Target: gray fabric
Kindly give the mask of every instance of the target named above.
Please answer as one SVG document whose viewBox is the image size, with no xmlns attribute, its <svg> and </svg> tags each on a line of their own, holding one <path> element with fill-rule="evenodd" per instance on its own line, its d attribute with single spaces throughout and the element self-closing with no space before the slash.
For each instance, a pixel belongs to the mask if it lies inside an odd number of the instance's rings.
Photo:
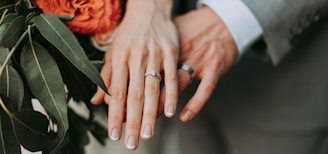
<svg viewBox="0 0 328 154">
<path fill-rule="evenodd" d="M 298 131 L 328 128 L 328 45 L 327 41 L 328 37 L 328 18 L 325 12 L 318 8 L 327 8 L 328 4 L 328 0 L 313 0 L 315 1 L 302 0 L 295 2 L 291 0 L 279 0 L 275 1 L 263 0 L 243 0 L 253 10 L 264 30 L 264 37 L 266 45 L 276 47 L 268 50 L 274 56 L 270 59 L 281 59 L 279 65 L 275 66 L 260 59 L 257 52 L 248 52 L 220 81 L 211 99 L 207 104 L 209 113 L 223 121 L 244 126 L 275 131 Z M 298 23 L 307 22 L 303 19 L 313 20 L 313 14 L 308 12 L 318 12 L 314 14 L 321 15 L 316 22 L 309 25 L 307 29 L 302 30 L 295 40 L 291 41 L 288 35 L 291 35 L 290 30 L 296 28 Z M 193 83 L 182 97 L 187 99 L 197 87 L 197 83 Z M 287 48 L 283 44 L 290 43 Z M 293 44 L 293 48 L 289 47 Z"/>
<path fill-rule="evenodd" d="M 174 148 L 170 147 L 170 153 L 161 153 L 164 154 L 328 154 L 328 131 L 318 131 L 296 132 L 271 132 L 254 129 L 250 129 L 242 127 L 235 127 L 223 122 L 218 123 L 215 119 L 211 119 L 207 114 L 202 114 L 192 121 L 188 123 L 181 123 L 176 117 L 173 121 L 172 129 L 164 129 L 162 134 L 176 134 L 175 138 L 171 136 L 171 139 L 166 140 L 162 145 L 168 145 L 173 142 L 175 143 Z M 177 137 L 178 141 L 175 141 Z"/>
<path fill-rule="evenodd" d="M 252 51 L 248 53 L 221 79 L 213 95 L 200 114 L 192 121 L 186 124 L 175 121 L 173 127 L 177 127 L 179 138 L 179 154 L 199 154 L 203 153 L 210 154 L 249 154 L 326 154 L 328 145 L 327 137 L 328 123 L 328 15 L 328 0 L 243 0 L 250 8 L 259 21 L 264 30 L 263 40 L 264 44 L 259 43 L 253 46 Z M 180 97 L 180 107 L 184 106 L 197 87 L 198 82 L 194 82 Z M 258 57 L 263 55 L 268 56 L 272 63 L 267 63 Z"/>
<path fill-rule="evenodd" d="M 294 44 L 307 30 L 312 28 L 312 27 L 321 17 L 326 15 L 328 10 L 328 0 L 262 0 L 243 0 L 246 5 L 250 8 L 256 17 L 260 24 L 264 30 L 264 35 L 263 37 L 266 43 L 266 51 L 274 65 L 278 64 L 294 45 Z"/>
<path fill-rule="evenodd" d="M 317 27 L 315 27 L 312 31 L 300 44 L 296 46 L 290 54 L 276 67 L 262 61 L 254 55 L 250 53 L 243 58 L 232 69 L 219 83 L 215 92 L 207 105 L 211 107 L 209 112 L 223 120 L 238 124 L 242 124 L 247 126 L 270 130 L 299 130 L 324 129 L 328 128 L 328 45 L 327 41 L 328 35 L 328 21 L 326 17 Z"/>
</svg>

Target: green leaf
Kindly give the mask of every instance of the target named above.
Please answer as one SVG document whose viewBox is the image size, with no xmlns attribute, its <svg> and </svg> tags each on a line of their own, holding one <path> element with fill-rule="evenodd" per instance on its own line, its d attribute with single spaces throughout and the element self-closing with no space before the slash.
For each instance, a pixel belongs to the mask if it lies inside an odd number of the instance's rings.
<svg viewBox="0 0 328 154">
<path fill-rule="evenodd" d="M 31 2 L 28 0 L 21 0 L 17 2 L 15 6 L 15 12 L 19 13 L 20 14 L 25 16 L 26 15 L 30 12 Z"/>
<path fill-rule="evenodd" d="M 20 153 L 20 147 L 18 142 L 15 136 L 11 121 L 9 117 L 1 107 L 0 108 L 0 153 L 3 154 L 16 154 Z M 3 103 L 8 107 L 6 108 L 10 108 L 10 104 L 11 104 L 10 100 L 4 96 L 0 96 Z"/>
<path fill-rule="evenodd" d="M 10 24 L 8 23 L 4 23 L 6 24 L 0 25 L 0 40 L 2 40 L 4 36 L 6 31 L 8 28 Z"/>
<path fill-rule="evenodd" d="M 90 100 L 93 96 L 96 91 L 97 87 L 93 82 L 82 73 L 73 66 L 63 55 L 58 52 L 54 52 L 54 57 L 56 60 L 61 72 L 64 82 L 67 87 L 69 94 L 69 96 L 72 96 L 75 101 L 78 101 L 89 102 Z"/>
<path fill-rule="evenodd" d="M 96 67 L 98 71 L 100 71 L 104 63 L 103 61 L 98 60 L 94 60 L 90 62 Z"/>
<path fill-rule="evenodd" d="M 61 52 L 75 67 L 83 73 L 106 92 L 108 91 L 99 73 L 96 68 L 92 65 L 81 46 L 74 35 L 56 16 L 48 14 L 43 14 L 35 17 L 35 24 L 37 28 L 43 36 Z"/>
<path fill-rule="evenodd" d="M 55 142 L 54 137 L 51 136 L 51 132 L 48 131 L 49 121 L 46 116 L 39 112 L 35 111 L 20 111 L 22 112 L 17 112 L 13 113 L 14 119 L 13 117 L 13 122 L 15 130 L 16 135 L 20 143 L 21 144 L 22 144 L 24 148 L 32 152 L 41 151 L 53 148 Z"/>
<path fill-rule="evenodd" d="M 10 48 L 14 46 L 19 39 L 21 35 L 24 31 L 25 23 L 25 17 L 23 16 L 18 16 L 9 24 L 8 28 L 4 31 L 0 41 L 0 45 L 1 45 L 6 48 Z"/>
<path fill-rule="evenodd" d="M 58 125 L 58 146 L 61 145 L 65 135 L 68 128 L 67 105 L 64 88 L 64 84 L 59 70 L 57 65 L 47 50 L 37 43 L 33 42 L 32 44 L 27 43 L 23 48 L 21 55 L 21 67 L 31 91 L 34 96 L 38 99 L 49 114 L 51 118 L 55 118 L 55 121 Z"/>
<path fill-rule="evenodd" d="M 8 13 L 4 18 L 3 20 L 0 24 L 1 25 L 8 23 L 8 24 L 12 22 L 13 22 L 13 20 L 19 15 L 15 13 Z"/>
<path fill-rule="evenodd" d="M 73 15 L 62 15 L 57 17 L 59 18 L 59 19 L 63 21 L 71 21 L 75 18 L 74 17 Z"/>
<path fill-rule="evenodd" d="M 17 72 L 12 66 L 8 65 L 7 65 L 4 71 L 4 72 L 0 78 L 0 94 L 5 96 L 9 98 L 14 103 L 15 107 L 19 107 L 22 106 L 24 94 L 24 87 L 23 82 L 20 76 Z"/>
<path fill-rule="evenodd" d="M 9 49 L 7 48 L 3 48 L 5 47 L 0 46 L 0 63 L 3 63 L 8 55 L 9 51 Z"/>
<path fill-rule="evenodd" d="M 76 114 L 73 110 L 69 109 L 69 116 L 70 114 L 69 120 L 72 125 L 70 129 L 70 145 L 75 152 L 76 150 L 76 153 L 85 153 L 83 150 L 86 145 L 89 144 L 90 140 L 88 135 L 89 131 L 88 132 L 89 127 L 92 127 L 90 123 L 88 122 L 90 122 Z"/>
</svg>

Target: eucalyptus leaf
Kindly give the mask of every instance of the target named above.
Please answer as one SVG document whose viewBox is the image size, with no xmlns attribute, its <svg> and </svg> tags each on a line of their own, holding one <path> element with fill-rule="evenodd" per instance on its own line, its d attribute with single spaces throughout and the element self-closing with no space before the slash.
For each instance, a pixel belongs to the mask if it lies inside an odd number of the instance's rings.
<svg viewBox="0 0 328 154">
<path fill-rule="evenodd" d="M 72 32 L 55 16 L 50 14 L 42 14 L 35 17 L 35 24 L 37 28 L 43 36 L 45 38 L 59 50 L 75 67 L 83 73 L 106 92 L 108 91 L 99 73 L 95 67 L 91 63 L 85 53 L 83 49 Z"/>
<path fill-rule="evenodd" d="M 73 15 L 62 15 L 58 16 L 60 20 L 65 21 L 71 21 L 75 18 L 74 17 Z"/>
<path fill-rule="evenodd" d="M 56 60 L 61 72 L 64 82 L 67 87 L 69 96 L 73 97 L 74 100 L 77 101 L 89 102 L 93 96 L 96 91 L 97 87 L 93 82 L 82 73 L 73 66 L 63 55 L 58 52 L 54 52 L 54 57 Z"/>
<path fill-rule="evenodd" d="M 33 110 L 32 99 L 32 95 L 31 97 L 32 93 L 31 95 L 29 88 L 28 90 L 28 87 L 25 87 L 24 95 L 23 100 L 22 106 L 18 106 L 18 110 L 20 111 L 25 110 Z"/>
<path fill-rule="evenodd" d="M 104 63 L 103 61 L 98 60 L 94 60 L 90 62 L 96 67 L 98 71 L 100 71 Z"/>
<path fill-rule="evenodd" d="M 8 23 L 4 23 L 6 24 L 0 25 L 0 40 L 2 40 L 4 36 L 6 31 L 10 24 Z"/>
<path fill-rule="evenodd" d="M 47 50 L 37 43 L 33 42 L 32 44 L 27 43 L 22 49 L 21 58 L 21 67 L 31 91 L 34 96 L 39 100 L 42 105 L 58 125 L 58 146 L 61 145 L 65 135 L 68 128 L 67 105 L 64 88 L 64 84 L 59 70 L 57 65 Z"/>
<path fill-rule="evenodd" d="M 1 77 L 0 78 L 0 94 L 5 96 L 9 98 L 13 103 L 17 110 L 19 108 L 16 108 L 21 106 L 22 106 L 24 94 L 24 87 L 23 82 L 19 74 L 18 73 L 12 66 L 8 65 L 7 65 Z"/>
<path fill-rule="evenodd" d="M 25 16 L 26 15 L 30 12 L 30 10 L 31 4 L 29 0 L 21 0 L 17 2 L 15 6 L 15 12 L 19 13 L 20 14 Z"/>
<path fill-rule="evenodd" d="M 8 23 L 8 24 L 12 22 L 13 22 L 13 20 L 19 15 L 16 13 L 8 13 L 4 18 L 0 24 L 1 25 Z"/>
<path fill-rule="evenodd" d="M 7 48 L 3 48 L 5 47 L 0 46 L 0 63 L 3 63 L 7 57 L 9 52 L 9 49 Z"/>
<path fill-rule="evenodd" d="M 20 153 L 20 147 L 19 143 L 16 138 L 15 135 L 11 120 L 10 119 L 9 117 L 1 107 L 0 108 L 0 153 L 3 154 L 16 154 Z M 9 99 L 4 96 L 0 96 L 2 101 L 9 109 L 11 108 L 10 105 L 11 103 Z"/>
<path fill-rule="evenodd" d="M 17 16 L 9 25 L 4 32 L 1 38 L 0 43 L 3 47 L 10 48 L 14 46 L 19 39 L 24 30 L 25 26 L 25 17 L 23 16 Z"/>
<path fill-rule="evenodd" d="M 35 111 L 20 111 L 22 112 L 17 112 L 13 113 L 14 119 L 13 117 L 13 122 L 15 130 L 16 135 L 20 143 L 26 149 L 32 152 L 41 151 L 42 151 L 53 148 L 54 147 L 55 139 L 52 135 L 48 130 L 49 125 L 49 121 L 46 116 L 39 112 Z"/>
<path fill-rule="evenodd" d="M 88 143 L 89 145 L 90 140 L 88 134 L 88 130 L 90 126 L 89 121 L 88 121 L 76 114 L 73 110 L 69 109 L 69 111 L 70 115 L 69 120 L 72 125 L 70 129 L 70 144 L 75 153 L 86 153 L 84 152 L 84 148 Z"/>
</svg>

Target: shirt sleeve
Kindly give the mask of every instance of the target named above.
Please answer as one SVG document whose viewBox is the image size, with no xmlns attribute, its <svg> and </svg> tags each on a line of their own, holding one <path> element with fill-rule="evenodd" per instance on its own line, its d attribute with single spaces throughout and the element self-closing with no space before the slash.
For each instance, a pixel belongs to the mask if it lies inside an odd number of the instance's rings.
<svg viewBox="0 0 328 154">
<path fill-rule="evenodd" d="M 199 0 L 198 4 L 199 8 L 205 5 L 209 7 L 221 18 L 228 28 L 234 39 L 236 43 L 238 50 L 239 55 L 243 54 L 249 49 L 251 45 L 255 42 L 262 36 L 263 32 L 262 28 L 253 14 L 247 6 L 240 0 Z"/>
</svg>

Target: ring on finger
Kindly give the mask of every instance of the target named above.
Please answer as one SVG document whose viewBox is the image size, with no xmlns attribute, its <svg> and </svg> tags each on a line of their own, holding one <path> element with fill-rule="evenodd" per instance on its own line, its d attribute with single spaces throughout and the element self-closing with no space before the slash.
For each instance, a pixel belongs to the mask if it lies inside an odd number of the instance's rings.
<svg viewBox="0 0 328 154">
<path fill-rule="evenodd" d="M 161 81 L 162 78 L 160 73 L 156 71 L 152 70 L 147 72 L 144 74 L 144 77 L 151 76 L 155 77 L 159 79 Z"/>
<path fill-rule="evenodd" d="M 180 69 L 187 72 L 190 76 L 192 82 L 193 78 L 192 76 L 194 72 L 194 71 L 192 67 L 190 65 L 182 63 L 180 66 Z"/>
</svg>

